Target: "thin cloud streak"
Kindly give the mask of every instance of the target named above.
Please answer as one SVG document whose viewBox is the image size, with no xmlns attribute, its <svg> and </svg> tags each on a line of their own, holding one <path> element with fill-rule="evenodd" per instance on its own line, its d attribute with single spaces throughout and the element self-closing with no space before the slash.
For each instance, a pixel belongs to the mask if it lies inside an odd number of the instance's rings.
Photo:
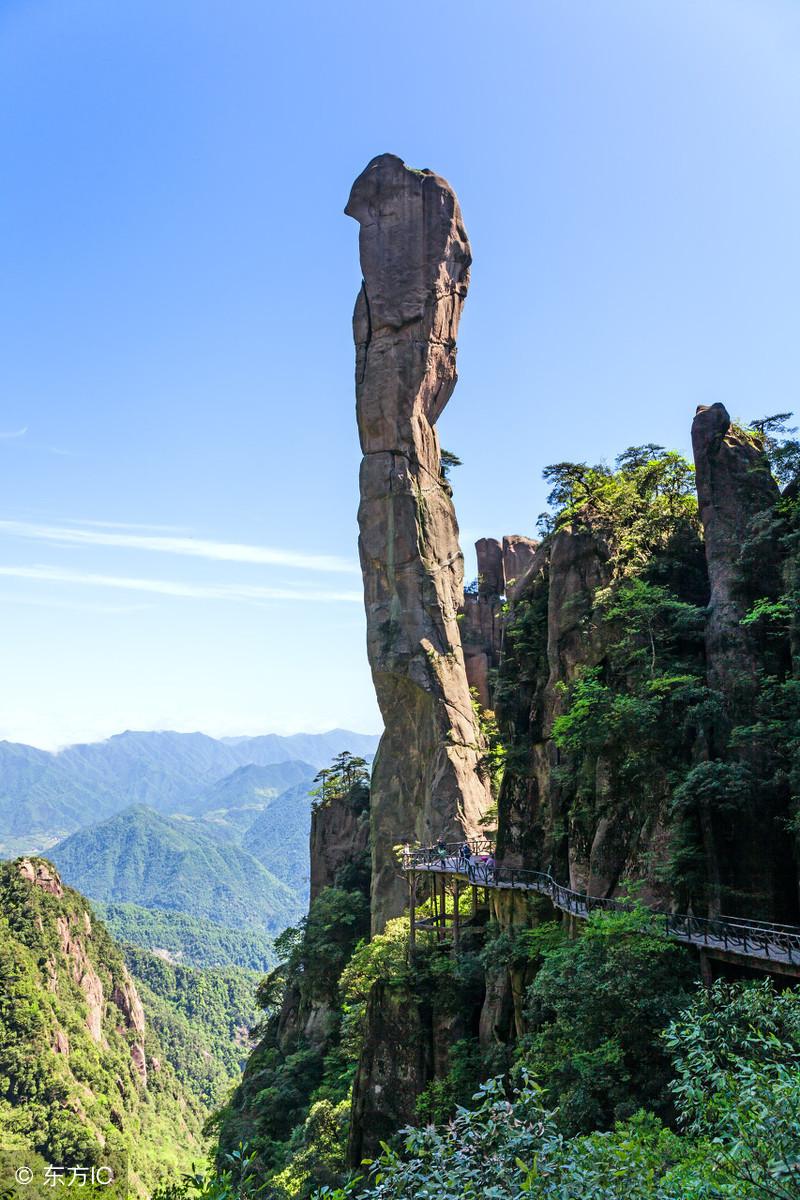
<svg viewBox="0 0 800 1200">
<path fill-rule="evenodd" d="M 89 601 L 66 601 L 45 597 L 34 597 L 30 595 L 18 595 L 0 594 L 0 606 L 10 605 L 26 608 L 38 608 L 117 615 L 125 615 L 150 611 L 155 608 L 155 603 L 97 603 Z"/>
<path fill-rule="evenodd" d="M 131 534 L 102 529 L 87 529 L 42 525 L 18 521 L 0 520 L 0 532 L 13 536 L 56 543 L 83 546 L 108 546 L 224 561 L 283 567 L 328 573 L 358 573 L 359 569 L 355 562 L 334 556 L 310 554 L 269 547 L 238 543 L 229 543 L 186 537 Z"/>
<path fill-rule="evenodd" d="M 162 534 L 186 534 L 190 531 L 184 526 L 129 522 L 121 522 L 89 519 L 71 518 L 61 518 L 69 526 L 76 526 L 91 529 L 121 531 L 135 531 Z"/>
<path fill-rule="evenodd" d="M 112 576 L 40 566 L 0 566 L 0 576 L 43 582 L 75 584 L 85 586 L 110 588 L 160 594 L 175 597 L 230 601 L 298 601 L 322 603 L 361 603 L 361 592 L 337 591 L 321 591 L 239 584 L 204 585 L 165 580 Z"/>
<path fill-rule="evenodd" d="M 0 440 L 6 440 L 17 439 L 24 436 L 28 431 L 28 427 L 26 426 L 18 430 L 6 432 L 0 431 Z"/>
</svg>

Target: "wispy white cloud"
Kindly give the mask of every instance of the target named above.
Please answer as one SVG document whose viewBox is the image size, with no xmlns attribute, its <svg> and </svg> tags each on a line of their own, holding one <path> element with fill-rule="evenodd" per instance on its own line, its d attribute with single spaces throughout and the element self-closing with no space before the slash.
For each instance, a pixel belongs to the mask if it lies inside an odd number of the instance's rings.
<svg viewBox="0 0 800 1200">
<path fill-rule="evenodd" d="M 67 526 L 76 526 L 102 530 L 136 531 L 161 534 L 185 534 L 189 532 L 185 526 L 168 525 L 147 523 L 125 522 L 72 518 L 61 518 Z"/>
<path fill-rule="evenodd" d="M 104 603 L 78 600 L 70 601 L 40 596 L 10 594 L 3 591 L 0 595 L 0 606 L 10 605 L 27 608 L 45 608 L 49 610 L 61 610 L 110 614 L 128 614 L 151 610 L 155 605 L 149 602 L 113 603 Z"/>
<path fill-rule="evenodd" d="M 0 440 L 9 440 L 23 437 L 28 432 L 28 427 L 26 426 L 14 431 L 0 431 Z"/>
<path fill-rule="evenodd" d="M 241 584 L 199 584 L 177 581 L 106 575 L 42 566 L 0 566 L 0 576 L 52 583 L 61 583 L 153 593 L 170 596 L 212 600 L 261 602 L 272 601 L 298 601 L 318 603 L 358 603 L 362 599 L 361 592 L 295 588 L 286 588 Z"/>
<path fill-rule="evenodd" d="M 359 568 L 353 561 L 336 556 L 311 554 L 304 552 L 242 543 L 224 542 L 181 536 L 134 534 L 108 528 L 72 528 L 63 526 L 41 525 L 22 521 L 0 520 L 0 533 L 34 540 L 82 546 L 107 546 L 224 561 L 283 567 L 320 572 L 343 573 L 358 573 Z"/>
</svg>

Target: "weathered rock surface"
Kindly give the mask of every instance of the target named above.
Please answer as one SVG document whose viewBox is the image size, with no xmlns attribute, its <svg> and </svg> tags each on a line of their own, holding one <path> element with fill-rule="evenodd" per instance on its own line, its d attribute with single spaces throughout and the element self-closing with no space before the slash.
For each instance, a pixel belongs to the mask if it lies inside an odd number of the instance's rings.
<svg viewBox="0 0 800 1200">
<path fill-rule="evenodd" d="M 502 565 L 505 593 L 512 602 L 525 591 L 541 564 L 540 544 L 532 539 L 519 535 L 508 535 L 503 538 L 502 547 Z"/>
<path fill-rule="evenodd" d="M 354 313 L 357 415 L 363 457 L 360 474 L 359 545 L 365 593 L 368 655 L 385 730 L 372 775 L 373 929 L 378 930 L 404 907 L 405 886 L 396 869 L 393 847 L 408 837 L 427 843 L 442 834 L 450 838 L 475 833 L 490 801 L 488 785 L 476 769 L 481 747 L 472 712 L 457 617 L 463 602 L 463 562 L 449 486 L 442 476 L 436 424 L 455 387 L 456 332 L 468 285 L 471 254 L 457 199 L 445 181 L 429 171 L 411 170 L 393 155 L 374 158 L 354 184 L 345 212 L 359 222 L 363 282 Z"/>
<path fill-rule="evenodd" d="M 746 768 L 750 752 L 725 745 L 731 726 L 751 721 L 759 667 L 763 667 L 763 650 L 742 620 L 755 598 L 779 592 L 782 556 L 773 516 L 780 494 L 763 449 L 747 432 L 734 426 L 725 407 L 720 403 L 698 409 L 691 428 L 700 517 L 703 526 L 710 592 L 706 630 L 706 656 L 708 684 L 721 695 L 724 717 L 702 755 L 713 758 L 722 751 L 729 758 L 740 758 Z M 706 856 L 710 866 L 711 909 L 784 920 L 793 915 L 793 866 L 790 841 L 786 837 L 787 814 L 780 810 L 746 808 L 738 814 L 735 824 L 703 806 L 703 828 Z"/>
<path fill-rule="evenodd" d="M 494 538 L 482 538 L 475 544 L 478 572 L 477 590 L 465 593 L 461 633 L 467 678 L 470 689 L 474 689 L 484 709 L 492 709 L 491 672 L 498 668 L 502 644 L 502 597 L 504 593 L 504 582 L 501 543 Z"/>
<path fill-rule="evenodd" d="M 596 591 L 609 582 L 609 549 L 602 537 L 588 528 L 560 530 L 550 543 L 510 562 L 522 565 L 527 585 L 516 590 L 516 604 L 534 606 L 541 612 L 542 653 L 529 678 L 521 664 L 514 668 L 527 678 L 515 698 L 517 713 L 505 713 L 503 719 L 517 724 L 518 738 L 527 732 L 531 752 L 525 771 L 507 771 L 500 798 L 501 825 L 498 849 L 506 862 L 530 865 L 553 872 L 559 879 L 569 879 L 572 885 L 585 886 L 591 869 L 587 853 L 574 844 L 564 812 L 557 773 L 559 755 L 551 736 L 554 722 L 564 709 L 565 690 L 583 668 L 594 665 L 602 658 L 603 646 L 593 619 Z"/>
<path fill-rule="evenodd" d="M 34 862 L 26 858 L 19 861 L 18 868 L 20 876 L 45 891 L 59 897 L 63 896 L 63 887 L 57 874 L 47 863 L 40 861 Z"/>
<path fill-rule="evenodd" d="M 145 1016 L 143 1007 L 134 983 L 128 971 L 126 970 L 123 979 L 115 983 L 111 997 L 112 1001 L 120 1011 L 123 1017 L 126 1028 L 133 1030 L 142 1035 L 145 1031 Z"/>
<path fill-rule="evenodd" d="M 340 882 L 343 869 L 351 870 L 359 866 L 359 861 L 369 854 L 369 789 L 356 789 L 346 797 L 334 796 L 312 808 L 310 839 L 310 901 L 314 901 L 321 891 Z M 359 805 L 359 797 L 363 793 L 364 800 Z"/>
<path fill-rule="evenodd" d="M 745 691 L 756 670 L 748 635 L 740 624 L 748 606 L 742 591 L 738 568 L 742 546 L 758 516 L 772 509 L 779 498 L 779 490 L 770 472 L 766 456 L 746 433 L 733 427 L 724 404 L 698 407 L 692 426 L 692 439 L 700 517 L 704 529 L 706 558 L 711 591 L 706 636 L 709 683 L 725 695 L 730 711 L 734 711 L 743 686 Z M 766 573 L 777 570 L 777 561 L 762 563 Z"/>
<path fill-rule="evenodd" d="M 420 995 L 416 989 L 412 990 L 380 981 L 372 986 L 367 1003 L 364 1041 L 354 1082 L 347 1161 L 356 1168 L 363 1159 L 376 1157 L 380 1152 L 380 1143 L 402 1126 L 417 1122 L 417 1098 L 432 1079 L 446 1077 L 451 1065 L 451 1051 L 454 1045 L 468 1037 L 477 1035 L 483 991 L 479 995 L 463 992 Z"/>
<path fill-rule="evenodd" d="M 353 1166 L 380 1153 L 380 1141 L 390 1139 L 398 1129 L 414 1118 L 417 1098 L 433 1075 L 433 1049 L 430 1029 L 418 1005 L 403 991 L 377 983 L 370 993 L 366 1018 L 367 1035 L 354 1082 L 347 1161 Z"/>
</svg>

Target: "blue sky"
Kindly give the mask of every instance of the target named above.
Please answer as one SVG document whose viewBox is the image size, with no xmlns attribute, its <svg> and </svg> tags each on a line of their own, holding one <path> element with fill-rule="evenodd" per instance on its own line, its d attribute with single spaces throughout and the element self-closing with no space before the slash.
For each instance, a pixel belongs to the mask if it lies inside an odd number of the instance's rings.
<svg viewBox="0 0 800 1200">
<path fill-rule="evenodd" d="M 531 531 L 543 506 L 542 467 L 557 460 L 610 458 L 633 442 L 656 441 L 686 449 L 694 405 L 721 400 L 743 418 L 798 406 L 797 288 L 800 277 L 800 5 L 776 0 L 528 0 L 524 3 L 274 3 L 250 0 L 1 0 L 0 5 L 0 271 L 0 621 L 0 736 L 51 746 L 132 728 L 202 729 L 215 734 L 379 726 L 366 663 L 356 546 L 358 444 L 354 424 L 350 316 L 359 281 L 356 226 L 341 214 L 352 180 L 374 154 L 389 151 L 447 176 L 461 200 L 476 262 L 460 337 L 460 383 L 441 424 L 442 442 L 465 460 L 453 480 L 465 547 L 480 535 Z"/>
</svg>

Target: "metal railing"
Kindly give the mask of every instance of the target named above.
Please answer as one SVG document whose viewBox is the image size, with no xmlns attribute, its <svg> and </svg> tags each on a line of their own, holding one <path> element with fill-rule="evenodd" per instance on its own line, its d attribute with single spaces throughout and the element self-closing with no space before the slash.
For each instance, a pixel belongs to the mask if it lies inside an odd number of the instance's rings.
<svg viewBox="0 0 800 1200">
<path fill-rule="evenodd" d="M 497 866 L 491 855 L 491 844 L 485 839 L 467 839 L 467 841 L 408 851 L 403 855 L 403 868 L 408 871 L 421 871 L 458 875 L 472 884 L 499 890 L 509 888 L 536 892 L 546 896 L 561 910 L 585 920 L 592 911 L 632 912 L 638 910 L 632 903 L 611 898 L 591 896 L 560 885 L 547 873 L 528 869 Z M 650 909 L 654 929 L 682 941 L 773 961 L 800 965 L 800 927 L 727 916 L 705 918 Z M 466 843 L 472 852 L 469 858 L 461 852 Z"/>
</svg>

